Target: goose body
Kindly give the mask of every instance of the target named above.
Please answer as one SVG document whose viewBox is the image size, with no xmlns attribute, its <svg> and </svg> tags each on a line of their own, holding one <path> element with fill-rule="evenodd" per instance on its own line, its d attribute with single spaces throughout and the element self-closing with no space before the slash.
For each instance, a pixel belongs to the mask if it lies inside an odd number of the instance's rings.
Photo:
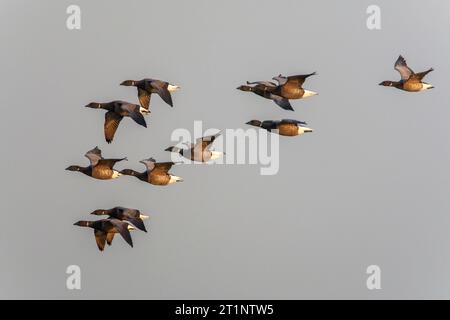
<svg viewBox="0 0 450 320">
<path fill-rule="evenodd" d="M 147 233 L 143 220 L 150 218 L 146 215 L 142 215 L 140 211 L 136 209 L 126 208 L 118 206 L 110 209 L 97 209 L 90 214 L 95 215 L 107 215 L 111 218 L 117 219 L 121 221 L 127 221 L 134 225 L 137 228 Z"/>
<path fill-rule="evenodd" d="M 125 117 L 129 117 L 135 121 L 135 122 L 144 127 L 148 127 L 145 120 L 143 116 L 150 113 L 150 111 L 138 105 L 123 101 L 116 100 L 111 102 L 105 103 L 100 103 L 94 102 L 90 103 L 85 107 L 96 109 L 100 109 L 107 110 L 106 115 L 105 113 L 104 130 L 105 139 L 108 144 L 112 142 L 116 131 L 121 121 Z"/>
<path fill-rule="evenodd" d="M 311 74 L 290 76 L 288 78 L 281 75 L 272 78 L 277 81 L 278 85 L 269 81 L 263 81 L 247 82 L 247 85 L 241 85 L 236 89 L 243 91 L 252 92 L 260 96 L 273 101 L 281 108 L 287 110 L 294 111 L 289 101 L 291 99 L 300 99 L 316 95 L 317 93 L 313 91 L 303 89 L 302 85 L 308 77 L 317 74 L 312 72 Z"/>
<path fill-rule="evenodd" d="M 66 170 L 71 171 L 77 171 L 96 179 L 103 180 L 115 179 L 122 175 L 119 171 L 115 170 L 113 167 L 116 163 L 127 159 L 128 158 L 112 159 L 104 159 L 101 154 L 101 150 L 97 147 L 87 152 L 85 155 L 90 161 L 90 165 L 86 167 L 82 167 L 77 165 L 73 165 L 66 168 Z"/>
<path fill-rule="evenodd" d="M 250 120 L 247 124 L 264 129 L 270 132 L 276 133 L 283 136 L 294 136 L 301 135 L 305 133 L 314 132 L 311 128 L 306 127 L 306 123 L 301 121 L 290 119 L 284 119 L 279 121 L 269 120 L 262 121 L 256 120 Z"/>
<path fill-rule="evenodd" d="M 121 221 L 117 219 L 104 219 L 96 221 L 79 221 L 74 224 L 75 225 L 83 227 L 88 227 L 94 229 L 94 233 L 97 245 L 99 250 L 103 251 L 105 246 L 105 242 L 111 245 L 115 234 L 119 233 L 128 244 L 133 248 L 133 244 L 130 232 L 130 230 L 134 230 L 134 227 L 125 222 Z"/>
<path fill-rule="evenodd" d="M 217 151 L 210 150 L 211 145 L 220 134 L 220 133 L 214 134 L 216 135 L 207 136 L 197 139 L 195 144 L 190 145 L 188 149 L 181 149 L 173 146 L 168 148 L 164 150 L 167 151 L 174 152 L 178 153 L 184 157 L 193 161 L 202 162 L 207 162 L 211 160 L 215 160 L 220 158 L 225 153 Z"/>
<path fill-rule="evenodd" d="M 433 70 L 433 67 L 424 72 L 416 73 L 410 68 L 408 66 L 405 59 L 400 55 L 394 65 L 394 69 L 400 73 L 401 79 L 400 81 L 389 81 L 391 80 L 382 81 L 379 85 L 391 87 L 394 87 L 401 90 L 409 92 L 418 92 L 423 91 L 434 88 L 434 86 L 428 83 L 421 81 L 425 76 Z"/>
<path fill-rule="evenodd" d="M 159 95 L 163 101 L 164 101 L 173 108 L 171 93 L 180 89 L 180 87 L 176 85 L 171 84 L 165 81 L 154 79 L 146 78 L 141 80 L 127 80 L 122 82 L 121 85 L 126 86 L 133 86 L 137 88 L 138 92 L 138 98 L 142 107 L 147 110 L 149 110 L 150 104 L 151 94 L 155 93 Z"/>
<path fill-rule="evenodd" d="M 172 175 L 168 172 L 175 163 L 173 162 L 161 162 L 157 163 L 153 158 L 148 158 L 139 162 L 146 166 L 147 170 L 143 172 L 138 172 L 131 169 L 123 169 L 120 173 L 124 175 L 134 176 L 140 180 L 154 185 L 163 186 L 175 183 L 176 182 L 181 182 L 184 180 L 180 177 Z"/>
</svg>

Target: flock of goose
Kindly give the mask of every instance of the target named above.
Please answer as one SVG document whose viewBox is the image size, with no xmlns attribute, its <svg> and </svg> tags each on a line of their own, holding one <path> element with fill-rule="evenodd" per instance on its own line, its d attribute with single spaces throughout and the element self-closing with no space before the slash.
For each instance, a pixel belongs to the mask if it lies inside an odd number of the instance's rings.
<svg viewBox="0 0 450 320">
<path fill-rule="evenodd" d="M 164 102 L 173 107 L 171 93 L 180 87 L 164 81 L 152 79 L 122 81 L 121 85 L 137 87 L 140 105 L 118 100 L 106 103 L 92 102 L 85 106 L 89 108 L 106 110 L 104 126 L 104 133 L 106 142 L 111 143 L 122 119 L 127 116 L 140 125 L 146 127 L 146 122 L 144 116 L 150 114 L 150 98 L 153 93 L 158 94 Z M 117 178 L 122 175 L 133 176 L 140 180 L 154 185 L 163 186 L 183 181 L 183 179 L 169 173 L 172 167 L 179 163 L 169 162 L 157 162 L 152 157 L 139 161 L 144 165 L 146 170 L 142 172 L 138 172 L 131 169 L 115 170 L 114 165 L 128 158 L 108 159 L 103 158 L 100 148 L 96 147 L 85 154 L 91 163 L 86 167 L 71 165 L 66 170 L 80 172 L 95 179 L 106 180 Z M 149 218 L 136 209 L 117 207 L 107 210 L 99 209 L 92 212 L 93 215 L 107 215 L 108 218 L 95 221 L 78 221 L 74 225 L 93 228 L 98 249 L 103 251 L 106 243 L 110 246 L 116 233 L 120 234 L 129 245 L 133 246 L 130 230 L 138 229 L 147 232 L 143 220 Z M 306 79 L 316 73 L 288 76 L 279 75 L 273 78 L 277 83 L 270 81 L 263 81 L 247 82 L 236 89 L 246 92 L 251 92 L 266 99 L 271 100 L 284 110 L 294 111 L 290 103 L 291 99 L 301 99 L 317 95 L 314 91 L 307 90 L 302 87 Z M 400 55 L 395 63 L 394 68 L 400 73 L 401 79 L 397 81 L 382 81 L 379 85 L 391 87 L 410 92 L 418 92 L 433 88 L 431 84 L 421 81 L 432 69 L 415 74 L 408 66 L 404 58 Z M 206 162 L 220 158 L 225 153 L 211 150 L 211 146 L 220 133 L 200 138 L 194 143 L 190 143 L 187 148 L 169 147 L 164 151 L 179 153 L 182 157 L 199 162 Z M 314 131 L 306 126 L 306 122 L 292 119 L 280 120 L 251 120 L 245 124 L 264 129 L 270 132 L 285 136 L 295 136 Z"/>
</svg>

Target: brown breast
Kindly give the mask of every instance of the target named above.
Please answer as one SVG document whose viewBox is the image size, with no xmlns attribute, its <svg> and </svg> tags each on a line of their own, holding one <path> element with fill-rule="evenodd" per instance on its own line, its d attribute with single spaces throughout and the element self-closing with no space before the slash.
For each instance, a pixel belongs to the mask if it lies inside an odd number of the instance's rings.
<svg viewBox="0 0 450 320">
<path fill-rule="evenodd" d="M 303 89 L 298 87 L 299 86 L 294 86 L 289 84 L 285 84 L 287 85 L 282 86 L 281 91 L 282 98 L 283 97 L 287 99 L 298 99 L 302 97 L 303 97 L 304 91 Z"/>
<path fill-rule="evenodd" d="M 414 92 L 419 91 L 422 89 L 422 85 L 423 86 L 421 82 L 412 80 L 409 80 L 403 83 L 403 90 L 408 91 Z"/>
<path fill-rule="evenodd" d="M 298 135 L 298 129 L 297 125 L 293 124 L 285 124 L 281 123 L 283 124 L 278 125 L 279 134 L 285 136 L 294 136 Z"/>
<path fill-rule="evenodd" d="M 154 185 L 166 185 L 169 183 L 170 179 L 170 175 L 166 173 L 160 172 L 151 172 L 148 176 L 148 182 Z"/>
<path fill-rule="evenodd" d="M 111 179 L 113 175 L 114 172 L 111 169 L 103 167 L 97 167 L 97 166 L 92 169 L 92 177 L 98 179 L 104 180 Z"/>
</svg>

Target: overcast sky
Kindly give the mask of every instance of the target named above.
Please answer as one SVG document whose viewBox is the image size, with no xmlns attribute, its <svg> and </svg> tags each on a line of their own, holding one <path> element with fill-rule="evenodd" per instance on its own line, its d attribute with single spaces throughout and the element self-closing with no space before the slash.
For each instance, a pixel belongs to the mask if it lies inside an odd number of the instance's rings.
<svg viewBox="0 0 450 320">
<path fill-rule="evenodd" d="M 151 299 L 190 298 L 282 298 L 289 299 L 312 298 L 449 298 L 450 276 L 450 115 L 448 86 L 450 82 L 449 1 L 347 1 L 343 2 L 283 0 L 179 1 L 37 1 L 9 0 L 0 2 L 0 39 L 3 45 L 0 55 L 0 100 L 4 111 L 0 121 L 2 210 L 0 298 L 147 298 Z M 194 120 L 202 120 L 204 128 L 245 128 L 250 119 L 275 120 L 284 118 L 303 120 L 316 131 L 300 137 L 280 137 L 280 169 L 277 175 L 261 176 L 258 165 L 178 165 L 171 170 L 185 182 L 159 188 L 126 176 L 113 181 L 100 181 L 63 169 L 72 164 L 87 165 L 84 153 L 98 144 L 106 157 L 128 157 L 129 161 L 116 167 L 143 170 L 138 161 L 151 156 L 163 162 L 171 156 L 163 150 L 174 143 L 169 138 L 177 127 L 193 131 Z M 122 121 L 113 143 L 108 146 L 103 137 L 104 112 L 82 107 L 92 101 L 128 100 L 137 104 L 136 89 L 118 85 L 125 79 L 160 78 L 182 87 L 173 96 L 173 109 L 154 95 L 147 130 L 128 119 Z M 134 249 L 118 237 L 103 253 L 97 250 L 92 230 L 72 226 L 78 220 L 95 218 L 88 215 L 91 211 L 120 205 L 137 208 L 150 215 L 149 233 L 133 232 Z M 304 84 L 307 89 L 319 92 L 318 96 L 291 102 L 296 112 L 284 111 L 268 100 L 234 89 L 247 80 L 263 80 L 279 74 L 298 74 L 318 72 Z M 392 65 L 401 53 L 415 72 L 435 68 L 425 79 L 436 88 L 419 94 L 378 86 L 379 81 L 400 79 Z M 81 267 L 82 290 L 67 290 L 65 270 L 70 264 Z M 73 3 L 81 7 L 81 30 L 66 29 L 66 8 Z M 381 290 L 366 289 L 366 267 L 376 264 L 381 268 Z M 381 30 L 368 30 L 366 8 L 373 3 L 381 7 Z"/>
</svg>

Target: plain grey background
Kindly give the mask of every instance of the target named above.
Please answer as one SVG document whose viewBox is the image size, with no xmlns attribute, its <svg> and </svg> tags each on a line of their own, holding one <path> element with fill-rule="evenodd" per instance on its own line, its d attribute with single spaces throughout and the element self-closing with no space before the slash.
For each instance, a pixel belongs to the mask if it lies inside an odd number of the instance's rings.
<svg viewBox="0 0 450 320">
<path fill-rule="evenodd" d="M 2 114 L 0 127 L 2 228 L 1 235 L 0 298 L 140 298 L 159 299 L 182 298 L 268 298 L 272 299 L 329 298 L 450 298 L 450 159 L 449 56 L 449 1 L 224 1 L 0 1 L 0 77 Z M 137 161 L 150 156 L 167 161 L 170 155 L 162 150 L 171 144 L 170 135 L 175 128 L 192 129 L 194 120 L 202 120 L 206 128 L 244 128 L 247 120 L 293 118 L 306 121 L 316 132 L 305 136 L 280 139 L 280 172 L 274 176 L 261 176 L 257 165 L 177 166 L 171 171 L 186 181 L 163 189 L 126 177 L 113 181 L 99 181 L 63 169 L 71 164 L 87 164 L 83 154 L 97 144 L 108 157 L 128 156 L 129 161 L 117 167 L 143 168 Z M 112 145 L 106 145 L 103 135 L 104 112 L 82 108 L 87 102 L 121 99 L 137 102 L 136 89 L 119 86 L 120 81 L 147 77 L 165 79 L 183 88 L 173 95 L 173 110 L 155 95 L 147 130 L 125 118 Z M 133 232 L 134 249 L 119 238 L 101 254 L 96 247 L 92 231 L 71 225 L 96 208 L 109 208 L 118 205 L 138 208 L 150 214 L 149 233 Z M 269 79 L 278 73 L 295 74 L 317 71 L 318 75 L 307 80 L 305 88 L 319 92 L 319 96 L 292 103 L 296 112 L 283 111 L 269 101 L 234 89 L 247 80 Z M 408 93 L 376 85 L 383 80 L 397 80 L 399 76 L 392 66 L 401 53 L 415 72 L 435 68 L 426 78 L 436 89 L 420 93 Z M 66 268 L 73 263 L 82 268 L 82 291 L 66 290 Z M 366 287 L 366 268 L 373 263 L 382 267 L 382 290 L 369 291 Z M 82 30 L 69 31 L 66 27 L 66 9 L 71 3 L 81 6 Z M 366 7 L 372 3 L 381 7 L 382 30 L 368 31 Z"/>
</svg>

